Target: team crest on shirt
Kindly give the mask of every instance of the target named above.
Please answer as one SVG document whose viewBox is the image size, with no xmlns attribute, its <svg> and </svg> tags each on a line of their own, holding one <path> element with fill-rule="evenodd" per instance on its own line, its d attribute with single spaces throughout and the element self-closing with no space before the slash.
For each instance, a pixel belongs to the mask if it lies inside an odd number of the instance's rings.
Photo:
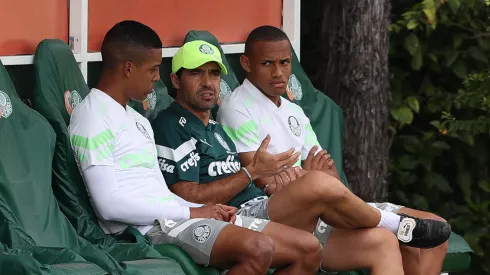
<svg viewBox="0 0 490 275">
<path fill-rule="evenodd" d="M 143 102 L 143 106 L 144 110 L 149 110 L 147 109 L 154 110 L 157 102 L 157 97 L 155 89 L 152 89 L 152 91 Z"/>
<path fill-rule="evenodd" d="M 220 83 L 220 87 L 219 96 L 218 105 L 221 105 L 222 98 L 223 99 L 230 94 L 231 94 L 232 91 L 230 87 L 227 83 L 227 82 L 222 79 L 221 79 Z"/>
<path fill-rule="evenodd" d="M 214 133 L 215 137 L 222 146 L 226 151 L 231 151 L 230 148 L 224 139 L 217 133 Z"/>
<path fill-rule="evenodd" d="M 64 98 L 65 108 L 70 116 L 73 111 L 78 105 L 82 100 L 81 96 L 79 94 L 76 90 L 71 91 L 67 90 L 64 94 Z"/>
<path fill-rule="evenodd" d="M 144 136 L 150 140 L 151 140 L 151 138 L 149 134 L 146 130 L 143 125 L 138 122 L 136 122 L 136 125 L 138 129 Z"/>
<path fill-rule="evenodd" d="M 202 44 L 199 48 L 199 49 L 202 53 L 211 55 L 215 53 L 214 52 L 212 48 L 208 45 L 206 44 Z"/>
<path fill-rule="evenodd" d="M 294 135 L 299 136 L 301 135 L 301 127 L 297 118 L 293 116 L 291 116 L 288 118 L 288 122 L 290 129 Z"/>
<path fill-rule="evenodd" d="M 8 118 L 12 113 L 13 109 L 11 101 L 8 95 L 4 92 L 0 90 L 0 118 Z"/>
<path fill-rule="evenodd" d="M 293 99 L 297 100 L 301 100 L 303 94 L 302 92 L 302 88 L 301 84 L 297 78 L 294 74 L 291 74 L 289 78 L 288 84 L 287 87 L 287 93 L 290 100 L 294 100 Z"/>
<path fill-rule="evenodd" d="M 204 225 L 200 225 L 194 229 L 193 236 L 193 237 L 197 242 L 202 243 L 206 242 L 209 238 L 211 236 L 211 232 L 212 230 L 211 226 L 207 224 L 202 224 Z"/>
</svg>

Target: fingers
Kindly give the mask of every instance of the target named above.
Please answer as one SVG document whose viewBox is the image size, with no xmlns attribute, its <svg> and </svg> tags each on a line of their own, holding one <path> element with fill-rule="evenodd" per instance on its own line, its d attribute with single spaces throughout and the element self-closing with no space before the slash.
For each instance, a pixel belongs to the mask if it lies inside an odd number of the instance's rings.
<svg viewBox="0 0 490 275">
<path fill-rule="evenodd" d="M 235 207 L 230 206 L 226 205 L 218 204 L 216 205 L 221 208 L 221 209 L 225 211 L 226 215 L 224 220 L 228 220 L 232 218 L 236 213 L 239 210 Z"/>
<path fill-rule="evenodd" d="M 292 148 L 287 151 L 276 155 L 275 154 L 275 158 L 277 161 L 281 161 L 286 160 L 291 157 L 295 150 L 296 149 Z"/>
<path fill-rule="evenodd" d="M 267 135 L 262 142 L 258 149 L 259 150 L 266 150 L 270 142 L 270 135 Z"/>
<path fill-rule="evenodd" d="M 300 166 L 296 166 L 295 168 L 294 166 L 294 172 L 296 176 L 296 178 L 298 178 L 302 176 L 303 174 L 302 175 L 302 170 Z"/>
<path fill-rule="evenodd" d="M 239 210 L 235 207 L 226 205 L 222 205 L 222 206 L 226 212 L 232 215 L 233 215 Z"/>
<path fill-rule="evenodd" d="M 309 160 L 313 159 L 313 156 L 314 158 L 316 152 L 318 149 L 318 145 L 314 145 L 316 146 L 313 146 L 309 153 L 307 157 L 307 159 L 311 159 Z"/>
<path fill-rule="evenodd" d="M 216 213 L 219 219 L 220 220 L 224 221 L 228 221 L 229 220 L 229 216 L 228 212 L 224 210 L 221 206 L 217 206 L 216 209 Z"/>
<path fill-rule="evenodd" d="M 236 222 L 236 215 L 235 215 L 231 216 L 231 217 L 229 221 L 232 225 L 233 224 Z"/>
<path fill-rule="evenodd" d="M 318 168 L 327 168 L 326 165 L 326 164 L 330 159 L 330 155 L 326 153 L 324 154 L 323 154 L 321 158 L 319 160 L 318 164 Z"/>
<path fill-rule="evenodd" d="M 286 170 L 286 174 L 289 179 L 289 182 L 293 181 L 297 178 L 298 178 L 296 171 L 296 168 L 290 168 Z"/>
<path fill-rule="evenodd" d="M 283 179 L 280 175 L 280 173 L 276 175 L 274 175 L 273 179 L 274 177 L 274 182 L 272 182 L 276 185 L 280 184 L 281 186 L 283 183 Z"/>
<path fill-rule="evenodd" d="M 315 161 L 316 159 L 316 162 L 319 162 L 324 155 L 328 153 L 327 152 L 326 150 L 320 150 L 322 151 L 318 152 L 314 158 Z"/>
<path fill-rule="evenodd" d="M 334 160 L 331 158 L 329 158 L 323 166 L 323 169 L 331 169 L 332 167 L 333 166 L 333 168 L 336 168 L 333 165 L 334 165 Z"/>
<path fill-rule="evenodd" d="M 300 155 L 300 152 L 296 152 L 287 159 L 283 160 L 284 161 L 279 162 L 280 167 L 282 167 L 282 171 L 290 167 L 291 167 L 297 162 Z"/>
</svg>

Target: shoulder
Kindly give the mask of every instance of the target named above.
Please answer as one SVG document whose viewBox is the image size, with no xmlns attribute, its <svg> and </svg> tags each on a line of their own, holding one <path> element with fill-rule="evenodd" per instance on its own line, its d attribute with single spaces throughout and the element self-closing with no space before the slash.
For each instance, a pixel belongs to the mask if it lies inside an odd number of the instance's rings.
<svg viewBox="0 0 490 275">
<path fill-rule="evenodd" d="M 232 94 L 225 98 L 219 108 L 217 116 L 218 123 L 223 123 L 224 121 L 228 121 L 242 118 L 243 116 L 251 118 L 253 114 L 260 110 L 255 110 L 255 106 L 252 104 L 247 104 L 251 102 L 250 101 L 249 96 L 253 98 L 245 89 L 240 89 L 241 87 L 240 85 Z"/>
<path fill-rule="evenodd" d="M 174 111 L 169 108 L 159 113 L 157 117 L 152 121 L 151 126 L 153 130 L 154 134 L 155 141 L 157 145 L 163 145 L 172 147 L 178 147 L 183 141 L 187 141 L 191 139 L 192 128 L 187 118 L 178 114 Z"/>
<path fill-rule="evenodd" d="M 246 102 L 251 100 L 248 98 L 253 98 L 253 95 L 248 91 L 244 85 L 243 83 L 242 85 L 238 86 L 232 93 L 224 98 L 221 104 L 220 109 L 223 107 L 226 108 L 233 109 L 242 108 L 246 108 L 247 104 L 245 104 Z"/>
<path fill-rule="evenodd" d="M 190 131 L 191 128 L 186 117 L 179 114 L 170 107 L 159 113 L 155 119 L 151 123 L 152 126 L 155 132 L 159 132 L 166 131 L 164 132 L 173 131 Z"/>
<path fill-rule="evenodd" d="M 69 129 L 71 135 L 74 131 L 78 133 L 88 131 L 92 132 L 94 131 L 98 131 L 110 128 L 111 121 L 109 115 L 110 110 L 108 110 L 104 103 L 97 100 L 91 92 L 80 103 L 73 111 L 70 117 Z"/>
<path fill-rule="evenodd" d="M 284 98 L 282 100 L 282 104 L 285 104 L 285 106 L 289 111 L 292 114 L 302 117 L 306 117 L 306 116 L 303 109 L 297 104 L 288 100 Z"/>
</svg>

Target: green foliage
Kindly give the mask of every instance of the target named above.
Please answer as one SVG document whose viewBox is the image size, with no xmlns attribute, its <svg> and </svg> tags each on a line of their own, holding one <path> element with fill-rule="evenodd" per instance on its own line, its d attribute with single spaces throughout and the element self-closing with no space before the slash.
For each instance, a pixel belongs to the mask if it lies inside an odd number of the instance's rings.
<svg viewBox="0 0 490 275">
<path fill-rule="evenodd" d="M 393 201 L 409 206 L 434 212 L 449 220 L 454 231 L 463 235 L 475 252 L 469 274 L 490 274 L 490 262 L 484 260 L 490 258 L 490 113 L 490 72 L 488 68 L 490 49 L 490 0 L 401 0 L 392 2 L 394 16 L 390 31 L 390 62 L 392 98 L 391 115 L 392 119 L 391 132 L 393 138 L 390 167 L 391 179 L 390 191 Z"/>
</svg>

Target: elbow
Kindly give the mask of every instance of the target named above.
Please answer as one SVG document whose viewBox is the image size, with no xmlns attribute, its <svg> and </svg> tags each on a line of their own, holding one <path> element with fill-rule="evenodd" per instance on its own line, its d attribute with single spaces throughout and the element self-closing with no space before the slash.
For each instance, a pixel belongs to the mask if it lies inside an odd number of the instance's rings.
<svg viewBox="0 0 490 275">
<path fill-rule="evenodd" d="M 119 219 L 117 211 L 113 210 L 116 208 L 112 207 L 108 207 L 110 208 L 99 208 L 98 211 L 99 214 L 102 219 L 106 221 L 115 221 Z"/>
</svg>

